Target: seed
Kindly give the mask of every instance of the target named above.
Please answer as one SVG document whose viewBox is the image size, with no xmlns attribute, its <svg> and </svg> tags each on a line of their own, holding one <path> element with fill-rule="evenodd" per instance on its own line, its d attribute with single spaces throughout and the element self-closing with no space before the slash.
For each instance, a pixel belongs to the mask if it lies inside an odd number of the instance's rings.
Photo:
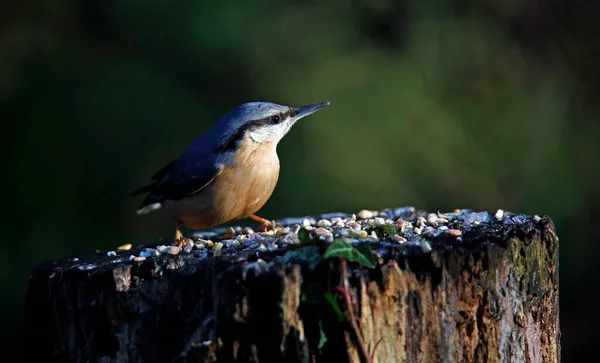
<svg viewBox="0 0 600 363">
<path fill-rule="evenodd" d="M 108 251 L 107 254 L 107 256 L 113 257 L 116 256 L 116 252 L 114 251 Z"/>
<path fill-rule="evenodd" d="M 223 237 L 226 239 L 231 239 L 235 237 L 236 233 L 235 229 L 232 228 L 232 227 L 228 227 L 230 228 L 224 233 Z"/>
<path fill-rule="evenodd" d="M 368 235 L 367 231 L 361 230 L 350 229 L 349 228 L 348 233 L 351 237 L 366 238 Z"/>
<path fill-rule="evenodd" d="M 400 243 L 403 243 L 407 241 L 406 238 L 403 237 L 397 234 L 396 234 L 391 237 L 392 241 Z"/>
<path fill-rule="evenodd" d="M 318 221 L 317 224 L 318 227 L 329 227 L 333 224 L 330 221 L 325 219 L 322 219 Z"/>
<path fill-rule="evenodd" d="M 288 232 L 289 234 L 290 228 L 288 227 L 283 227 L 285 228 L 278 229 L 273 236 L 274 237 L 276 238 L 279 237 L 286 235 Z"/>
<path fill-rule="evenodd" d="M 140 262 L 146 260 L 146 257 L 142 256 L 135 256 L 131 259 L 136 262 Z"/>
<path fill-rule="evenodd" d="M 223 247 L 223 243 L 219 242 L 215 243 L 214 243 L 213 247 L 213 251 L 218 251 L 222 249 Z"/>
<path fill-rule="evenodd" d="M 396 221 L 395 226 L 401 233 L 405 233 L 404 232 L 406 226 L 406 222 L 401 218 L 400 218 Z"/>
<path fill-rule="evenodd" d="M 361 225 L 358 223 L 353 221 L 351 222 L 346 223 L 346 226 L 353 229 L 358 230 L 362 229 L 361 228 Z"/>
<path fill-rule="evenodd" d="M 128 243 L 118 247 L 119 250 L 130 250 L 132 248 L 132 244 L 130 243 Z"/>
<path fill-rule="evenodd" d="M 358 213 L 358 217 L 362 219 L 369 219 L 374 217 L 375 215 L 376 214 L 372 211 L 368 210 L 362 210 Z"/>
<path fill-rule="evenodd" d="M 439 226 L 438 225 L 438 219 L 436 215 L 437 214 L 431 213 L 427 215 L 427 223 L 432 226 L 435 227 Z"/>
<path fill-rule="evenodd" d="M 448 229 L 447 231 L 448 235 L 449 235 L 456 238 L 462 236 L 462 232 L 460 230 L 454 229 Z"/>
<path fill-rule="evenodd" d="M 179 254 L 181 250 L 182 249 L 176 246 L 170 246 L 166 249 L 166 253 L 170 254 L 175 255 Z"/>
<path fill-rule="evenodd" d="M 332 232 L 324 228 L 319 227 L 321 228 L 315 228 L 314 233 L 318 236 L 332 236 L 333 234 Z"/>
<path fill-rule="evenodd" d="M 427 242 L 425 242 L 427 241 L 423 242 L 422 246 L 420 247 L 422 247 L 422 251 L 426 253 L 432 250 L 432 249 L 431 245 Z"/>
<path fill-rule="evenodd" d="M 502 209 L 498 209 L 496 213 L 495 214 L 495 218 L 499 220 L 503 218 L 504 214 L 504 211 Z"/>
</svg>

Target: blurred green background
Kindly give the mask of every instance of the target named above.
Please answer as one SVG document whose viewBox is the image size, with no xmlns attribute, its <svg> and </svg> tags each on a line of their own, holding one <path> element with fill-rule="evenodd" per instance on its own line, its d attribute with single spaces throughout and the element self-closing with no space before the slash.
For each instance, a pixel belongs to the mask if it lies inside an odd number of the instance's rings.
<svg viewBox="0 0 600 363">
<path fill-rule="evenodd" d="M 550 215 L 555 222 L 560 240 L 561 325 L 564 360 L 570 362 L 584 357 L 592 340 L 596 280 L 599 233 L 594 220 L 600 209 L 599 175 L 600 55 L 600 3 L 581 0 L 453 0 L 252 1 L 248 2 L 60 0 L 56 1 L 5 1 L 0 16 L 0 101 L 3 208 L 0 230 L 3 242 L 0 269 L 4 293 L 0 305 L 4 342 L 20 343 L 23 300 L 30 271 L 40 261 L 172 235 L 173 221 L 152 216 L 138 217 L 134 212 L 141 200 L 128 198 L 129 192 L 147 182 L 150 175 L 180 153 L 186 145 L 209 128 L 225 112 L 243 102 L 261 100 L 296 106 L 329 100 L 332 106 L 300 122 L 278 146 L 282 166 L 279 185 L 260 215 L 268 218 L 411 205 L 432 211 L 465 208 L 494 211 L 499 208 L 530 214 Z"/>
</svg>

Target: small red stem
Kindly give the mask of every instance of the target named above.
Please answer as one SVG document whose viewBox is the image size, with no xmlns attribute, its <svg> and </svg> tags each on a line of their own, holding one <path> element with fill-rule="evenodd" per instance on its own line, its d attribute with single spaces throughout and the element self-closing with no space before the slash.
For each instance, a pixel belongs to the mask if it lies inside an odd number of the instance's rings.
<svg viewBox="0 0 600 363">
<path fill-rule="evenodd" d="M 354 315 L 354 310 L 351 297 L 349 292 L 347 288 L 340 286 L 338 286 L 334 289 L 343 295 L 347 307 L 349 318 L 349 322 L 356 337 L 358 343 L 359 349 L 365 361 L 372 363 L 368 350 L 365 344 L 361 333 Z M 348 283 L 346 278 L 347 276 L 347 272 L 346 263 L 345 259 L 341 258 L 341 274 L 345 285 L 349 284 Z"/>
<path fill-rule="evenodd" d="M 382 342 L 383 338 L 382 336 L 376 343 L 372 351 L 369 362 L 372 363 L 374 362 L 374 357 L 377 349 L 380 343 Z"/>
</svg>

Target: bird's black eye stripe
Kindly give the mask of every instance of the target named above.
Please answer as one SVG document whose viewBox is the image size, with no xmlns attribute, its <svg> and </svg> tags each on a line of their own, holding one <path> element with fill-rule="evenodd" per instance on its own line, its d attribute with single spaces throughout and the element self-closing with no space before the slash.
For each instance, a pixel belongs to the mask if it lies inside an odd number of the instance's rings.
<svg viewBox="0 0 600 363">
<path fill-rule="evenodd" d="M 269 122 L 273 124 L 277 124 L 281 122 L 282 121 L 282 117 L 278 115 L 274 115 L 269 117 Z"/>
</svg>

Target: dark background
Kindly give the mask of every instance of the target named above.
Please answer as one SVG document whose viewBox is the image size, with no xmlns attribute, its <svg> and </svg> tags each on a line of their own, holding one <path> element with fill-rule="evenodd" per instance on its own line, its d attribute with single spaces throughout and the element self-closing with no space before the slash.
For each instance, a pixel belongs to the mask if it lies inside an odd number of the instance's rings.
<svg viewBox="0 0 600 363">
<path fill-rule="evenodd" d="M 130 191 L 146 183 L 150 175 L 180 153 L 188 143 L 208 129 L 223 113 L 243 102 L 261 100 L 296 106 L 329 100 L 332 106 L 300 122 L 280 144 L 281 175 L 275 192 L 260 214 L 268 218 L 411 205 L 432 211 L 465 208 L 494 211 L 499 208 L 530 214 L 549 215 L 554 219 L 560 239 L 561 324 L 564 361 L 578 361 L 591 350 L 598 270 L 598 215 L 600 208 L 599 174 L 600 2 L 585 0 L 461 0 L 245 1 L 126 1 L 106 0 L 3 1 L 0 13 L 0 102 L 3 210 L 0 227 L 3 243 L 0 257 L 2 342 L 21 344 L 23 299 L 31 269 L 42 260 L 172 236 L 173 221 L 155 216 L 139 217 L 133 212 L 141 200 L 127 197 Z"/>
</svg>

